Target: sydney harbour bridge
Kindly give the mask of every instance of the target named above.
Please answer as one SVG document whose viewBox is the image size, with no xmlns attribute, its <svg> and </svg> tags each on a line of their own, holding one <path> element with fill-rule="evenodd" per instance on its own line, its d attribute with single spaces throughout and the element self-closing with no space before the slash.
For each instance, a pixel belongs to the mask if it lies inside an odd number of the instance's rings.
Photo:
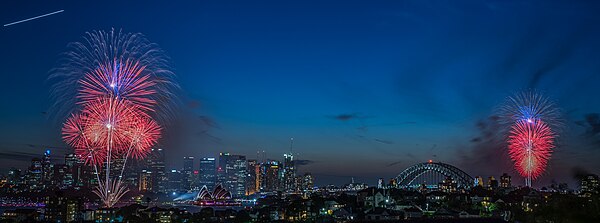
<svg viewBox="0 0 600 223">
<path fill-rule="evenodd" d="M 438 162 L 434 162 L 430 160 L 429 162 L 419 163 L 415 165 L 408 167 L 397 176 L 396 179 L 397 186 L 405 188 L 410 187 L 417 187 L 425 184 L 428 187 L 437 187 L 440 182 L 450 179 L 456 183 L 459 188 L 468 188 L 473 186 L 474 178 L 458 168 L 449 164 Z"/>
</svg>

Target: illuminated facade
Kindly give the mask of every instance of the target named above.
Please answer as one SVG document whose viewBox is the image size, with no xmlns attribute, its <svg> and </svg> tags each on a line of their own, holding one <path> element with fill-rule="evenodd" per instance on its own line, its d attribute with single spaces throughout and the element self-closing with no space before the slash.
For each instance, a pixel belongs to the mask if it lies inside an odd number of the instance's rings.
<svg viewBox="0 0 600 223">
<path fill-rule="evenodd" d="M 175 192 L 179 192 L 183 190 L 181 180 L 182 176 L 181 172 L 175 169 L 172 169 L 168 174 L 168 187 L 167 191 L 171 193 Z"/>
<path fill-rule="evenodd" d="M 580 195 L 584 197 L 590 197 L 594 194 L 598 194 L 600 191 L 600 186 L 599 179 L 598 175 L 592 174 L 588 174 L 581 179 L 581 184 L 580 186 L 581 190 Z"/>
<path fill-rule="evenodd" d="M 451 193 L 453 193 L 457 191 L 458 185 L 456 181 L 451 177 L 446 177 L 439 185 L 440 190 L 444 192 Z"/>
<path fill-rule="evenodd" d="M 504 173 L 500 178 L 500 187 L 504 188 L 508 188 L 512 187 L 511 180 L 511 176 L 510 176 L 506 173 Z"/>
<path fill-rule="evenodd" d="M 155 149 L 152 149 L 151 153 L 147 159 L 147 170 L 153 173 L 150 178 L 151 178 L 152 190 L 154 192 L 166 192 L 168 181 L 165 170 L 165 161 L 164 153 L 163 149 L 159 148 Z"/>
<path fill-rule="evenodd" d="M 302 178 L 302 190 L 307 191 L 312 191 L 314 187 L 314 181 L 313 177 L 311 173 L 305 173 Z"/>
<path fill-rule="evenodd" d="M 195 181 L 193 172 L 194 162 L 194 157 L 192 156 L 187 156 L 183 158 L 183 168 L 181 172 L 182 172 L 182 180 L 183 188 L 186 190 L 191 191 L 195 189 L 194 187 Z"/>
<path fill-rule="evenodd" d="M 227 153 L 220 153 L 219 160 L 218 177 L 219 183 L 222 183 L 225 189 L 229 190 L 234 198 L 243 197 L 246 193 L 247 162 L 245 156 L 239 155 L 234 155 Z"/>
<path fill-rule="evenodd" d="M 212 157 L 204 157 L 200 159 L 199 166 L 199 183 L 200 187 L 205 186 L 210 189 L 211 189 L 215 186 L 217 178 L 216 174 L 216 159 Z"/>
<path fill-rule="evenodd" d="M 261 192 L 268 192 L 279 191 L 280 189 L 280 170 L 281 164 L 277 161 L 267 161 L 261 165 L 261 173 L 262 173 L 260 185 Z"/>
<path fill-rule="evenodd" d="M 53 177 L 54 171 L 54 164 L 52 164 L 50 154 L 50 150 L 46 150 L 43 156 L 42 161 L 42 176 L 44 184 L 52 184 Z"/>
<path fill-rule="evenodd" d="M 139 191 L 144 192 L 154 191 L 152 176 L 153 175 L 152 171 L 151 171 L 144 169 L 141 173 L 139 179 Z"/>
<path fill-rule="evenodd" d="M 26 183 L 30 191 L 38 191 L 42 190 L 44 185 L 43 182 L 42 164 L 42 160 L 38 158 L 33 158 L 31 162 L 31 164 L 28 170 L 26 179 Z"/>
<path fill-rule="evenodd" d="M 248 160 L 248 166 L 247 171 L 248 169 L 248 175 L 246 180 L 247 184 L 246 189 L 246 195 L 250 195 L 256 193 L 260 191 L 260 164 L 256 161 L 258 160 Z"/>
<path fill-rule="evenodd" d="M 293 154 L 289 153 L 291 154 L 284 154 L 283 168 L 281 171 L 281 189 L 287 192 L 292 192 L 296 190 L 296 173 Z"/>
</svg>

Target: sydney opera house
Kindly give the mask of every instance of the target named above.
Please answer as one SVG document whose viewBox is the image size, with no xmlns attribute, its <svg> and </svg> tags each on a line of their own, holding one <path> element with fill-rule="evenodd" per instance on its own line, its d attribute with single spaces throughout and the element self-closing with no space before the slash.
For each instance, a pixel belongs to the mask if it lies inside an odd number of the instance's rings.
<svg viewBox="0 0 600 223">
<path fill-rule="evenodd" d="M 240 206 L 241 204 L 240 202 L 236 202 L 232 197 L 230 192 L 225 189 L 221 184 L 217 184 L 211 193 L 206 186 L 203 186 L 196 197 L 193 202 L 194 205 L 203 206 Z"/>
</svg>

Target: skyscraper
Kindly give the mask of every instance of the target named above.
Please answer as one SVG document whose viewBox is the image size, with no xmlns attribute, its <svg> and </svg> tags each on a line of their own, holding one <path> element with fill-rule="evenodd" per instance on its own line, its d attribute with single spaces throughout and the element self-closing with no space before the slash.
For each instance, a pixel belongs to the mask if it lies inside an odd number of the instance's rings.
<svg viewBox="0 0 600 223">
<path fill-rule="evenodd" d="M 295 170 L 294 159 L 293 154 L 289 153 L 291 154 L 284 154 L 284 158 L 282 174 L 282 179 L 281 181 L 282 185 L 282 189 L 287 192 L 291 192 L 295 190 L 296 189 Z"/>
<path fill-rule="evenodd" d="M 217 179 L 216 172 L 216 159 L 212 157 L 204 157 L 200 160 L 199 167 L 199 186 L 201 187 L 206 185 L 208 189 L 213 189 Z"/>
<path fill-rule="evenodd" d="M 42 168 L 42 174 L 43 182 L 47 185 L 51 185 L 52 183 L 54 171 L 54 164 L 51 162 L 50 151 L 49 149 L 45 151 L 45 152 L 41 162 Z"/>
<path fill-rule="evenodd" d="M 180 192 L 182 189 L 181 178 L 181 172 L 175 169 L 173 169 L 169 172 L 168 177 L 168 184 L 167 191 L 171 193 L 176 192 Z"/>
<path fill-rule="evenodd" d="M 43 184 L 43 183 L 42 160 L 38 158 L 33 158 L 31 162 L 31 164 L 28 170 L 26 179 L 26 183 L 30 191 L 38 191 L 43 189 L 45 184 Z"/>
<path fill-rule="evenodd" d="M 260 191 L 260 164 L 256 161 L 258 160 L 248 160 L 248 166 L 247 171 L 248 169 L 248 175 L 246 181 L 247 184 L 246 189 L 246 195 L 250 195 L 256 193 Z"/>
<path fill-rule="evenodd" d="M 182 181 L 184 188 L 185 189 L 189 191 L 194 189 L 194 176 L 193 172 L 194 162 L 194 157 L 192 156 L 187 156 L 183 158 L 183 167 L 182 172 L 181 170 L 183 176 Z"/>
<path fill-rule="evenodd" d="M 280 189 L 280 163 L 277 161 L 267 161 L 261 165 L 261 175 L 260 188 L 261 192 L 270 192 L 279 191 Z"/>
<path fill-rule="evenodd" d="M 139 177 L 140 179 L 140 183 L 144 181 L 141 179 L 148 176 L 150 187 L 146 186 L 147 190 L 154 192 L 166 192 L 166 187 L 168 183 L 168 180 L 166 176 L 165 170 L 164 153 L 163 149 L 159 148 L 153 148 L 147 160 L 147 166 L 144 173 L 143 169 Z M 142 184 L 138 186 L 142 189 Z"/>
<path fill-rule="evenodd" d="M 222 183 L 224 187 L 230 191 L 233 197 L 243 197 L 246 192 L 246 188 L 247 166 L 246 157 L 241 155 L 232 155 L 228 153 L 220 153 L 219 162 L 219 166 L 218 171 L 220 183 Z"/>
<path fill-rule="evenodd" d="M 141 172 L 139 179 L 139 191 L 144 192 L 146 192 L 155 191 L 153 179 L 153 175 L 152 171 L 145 169 L 144 168 Z"/>
<path fill-rule="evenodd" d="M 76 155 L 72 153 L 67 153 L 69 154 L 65 154 L 65 172 L 63 176 L 62 185 L 65 187 L 72 187 L 78 185 L 78 183 L 82 183 L 83 182 L 79 182 L 82 176 L 81 175 L 83 174 L 78 165 L 80 161 Z"/>
<path fill-rule="evenodd" d="M 312 173 L 305 173 L 303 177 L 302 178 L 302 189 L 305 191 L 312 191 L 314 186 L 314 180 L 312 175 L 310 174 Z"/>
</svg>

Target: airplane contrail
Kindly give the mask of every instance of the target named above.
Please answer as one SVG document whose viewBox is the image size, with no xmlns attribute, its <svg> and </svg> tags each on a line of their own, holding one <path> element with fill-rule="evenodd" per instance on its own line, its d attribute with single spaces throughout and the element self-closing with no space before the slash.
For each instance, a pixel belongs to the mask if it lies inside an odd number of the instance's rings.
<svg viewBox="0 0 600 223">
<path fill-rule="evenodd" d="M 38 16 L 22 20 L 6 24 L 2 25 L 5 27 L 13 25 L 20 23 L 29 21 L 44 17 L 56 14 L 63 12 L 65 11 L 63 10 L 59 10 L 54 12 L 53 12 Z"/>
</svg>

